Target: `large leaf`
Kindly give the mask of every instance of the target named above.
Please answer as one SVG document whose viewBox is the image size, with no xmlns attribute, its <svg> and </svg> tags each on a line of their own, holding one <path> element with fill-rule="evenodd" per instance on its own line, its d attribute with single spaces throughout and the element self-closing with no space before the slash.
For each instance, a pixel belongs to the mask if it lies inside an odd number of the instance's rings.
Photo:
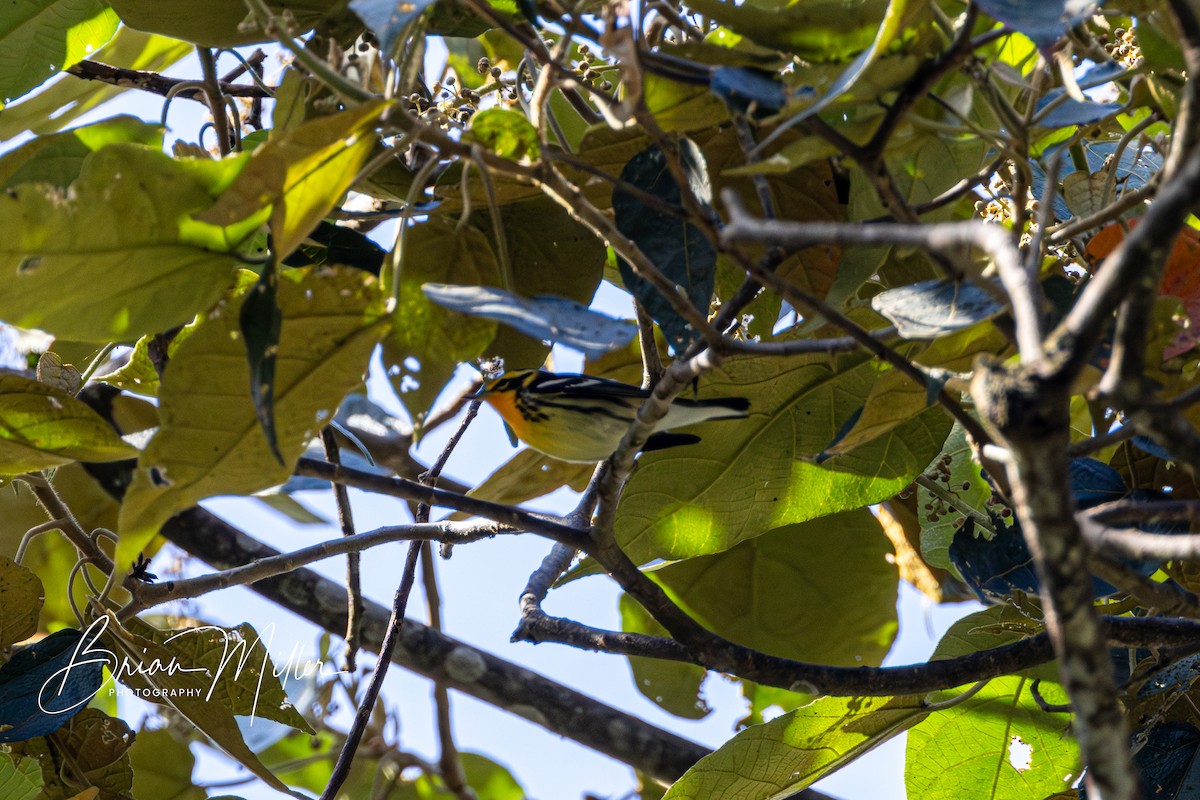
<svg viewBox="0 0 1200 800">
<path fill-rule="evenodd" d="M 593 464 L 570 463 L 549 457 L 529 447 L 518 452 L 468 493 L 471 497 L 514 506 L 550 493 L 564 486 L 568 486 L 578 493 L 585 489 L 595 469 Z M 470 516 L 462 511 L 451 517 L 457 519 L 465 519 Z"/>
<path fill-rule="evenodd" d="M 917 723 L 928 715 L 920 697 L 895 697 L 846 698 L 826 697 L 765 723 L 745 729 L 716 751 L 697 762 L 666 794 L 664 800 L 708 800 L 712 798 L 736 798 L 746 800 L 787 798 Z"/>
<path fill-rule="evenodd" d="M 908 376 L 890 367 L 880 366 L 878 379 L 872 387 L 863 407 L 853 416 L 848 424 L 824 450 L 818 458 L 823 460 L 850 452 L 856 448 L 885 434 L 918 415 L 932 404 L 931 393 L 936 392 L 936 387 L 928 388 L 914 381 Z"/>
<path fill-rule="evenodd" d="M 660 272 L 683 290 L 686 297 L 701 315 L 706 315 L 715 283 L 716 252 L 701 230 L 678 216 L 653 206 L 617 187 L 612 199 L 617 229 L 638 246 Z M 622 181 L 677 209 L 682 209 L 682 190 L 668 167 L 666 154 L 655 145 L 633 156 L 621 172 Z M 653 285 L 636 273 L 623 258 L 618 263 L 625 286 L 639 299 L 647 311 L 662 327 L 673 347 L 679 351 L 699 335 Z M 677 157 L 692 192 L 704 213 L 711 213 L 712 190 L 703 154 L 692 140 L 682 139 Z"/>
<path fill-rule="evenodd" d="M 108 5 L 100 0 L 11 0 L 0 7 L 0 108 L 38 86 L 59 71 L 77 62 L 107 42 L 116 31 L 120 20 Z"/>
<path fill-rule="evenodd" d="M 39 738 L 11 745 L 12 753 L 32 756 L 40 763 L 45 787 L 41 800 L 115 800 L 129 797 L 133 778 L 127 751 L 133 740 L 133 733 L 122 719 L 109 716 L 98 708 L 86 708 L 47 739 Z M 69 760 L 70 772 L 62 767 Z M 96 668 L 97 678 L 101 669 L 98 664 Z"/>
<path fill-rule="evenodd" d="M 791 51 L 806 61 L 838 61 L 847 59 L 870 47 L 876 37 L 880 21 L 888 6 L 887 0 L 872 0 L 851 4 L 838 0 L 818 0 L 785 4 L 762 2 L 737 3 L 726 0 L 691 0 L 689 8 L 764 46 Z"/>
<path fill-rule="evenodd" d="M 468 317 L 433 303 L 421 288 L 426 283 L 494 285 L 502 282 L 497 261 L 487 236 L 476 229 L 468 228 L 459 233 L 453 224 L 438 217 L 412 227 L 406 234 L 404 261 L 393 293 L 397 299 L 392 333 L 384 342 L 383 356 L 393 388 L 419 428 L 434 401 L 461 362 L 468 362 L 485 353 L 484 349 L 495 335 L 496 323 L 490 320 Z"/>
<path fill-rule="evenodd" d="M 93 81 L 63 80 L 46 87 L 33 95 L 0 111 L 0 142 L 22 133 L 42 134 L 63 129 L 87 112 L 131 88 L 108 85 L 97 86 Z M 148 34 L 122 26 L 110 42 L 91 55 L 106 64 L 132 69 L 157 72 L 163 70 L 195 50 L 190 44 L 165 37 Z"/>
<path fill-rule="evenodd" d="M 115 430 L 90 408 L 64 391 L 18 375 L 0 375 L 0 475 L 12 475 L 66 464 L 75 460 L 104 462 L 133 457 L 138 451 L 121 439 Z"/>
<path fill-rule="evenodd" d="M 772 655 L 832 665 L 859 666 L 881 664 L 897 632 L 896 600 L 898 581 L 897 567 L 888 560 L 893 548 L 874 516 L 864 508 L 776 529 L 717 554 L 692 558 L 658 568 L 651 575 L 696 620 L 724 637 Z M 853 583 L 854 593 L 843 591 Z"/>
<path fill-rule="evenodd" d="M 171 36 L 208 47 L 230 47 L 275 40 L 275 33 L 266 33 L 258 24 L 243 25 L 249 16 L 247 7 L 242 0 L 207 0 L 203 3 L 197 3 L 192 0 L 117 0 L 111 3 L 124 23 L 140 30 Z M 341 4 L 340 0 L 268 0 L 267 4 L 276 15 L 285 9 L 294 18 L 299 30 L 307 30 L 329 12 Z"/>
<path fill-rule="evenodd" d="M 190 220 L 190 214 L 206 209 L 242 165 L 241 159 L 177 161 L 156 150 L 133 144 L 113 144 L 89 156 L 69 191 L 28 183 L 0 196 L 0 269 L 9 276 L 0 298 L 0 319 L 19 326 L 43 328 L 64 339 L 93 342 L 130 340 L 186 322 L 213 303 L 231 282 L 238 261 L 231 253 L 249 231 L 241 227 L 228 230 Z"/>
<path fill-rule="evenodd" d="M 1056 669 L 1045 664 L 1034 673 L 993 679 L 971 698 L 929 716 L 909 732 L 905 776 L 908 796 L 934 800 L 969 797 L 1002 800 L 1040 800 L 1066 788 L 1079 773 L 1079 749 L 1069 731 L 1070 716 L 1041 710 L 1030 688 L 1034 678 L 1041 678 L 1040 693 L 1048 703 L 1065 703 L 1065 693 L 1055 681 Z M 1011 607 L 995 607 L 969 615 L 955 623 L 939 644 L 932 658 L 941 659 L 970 654 L 1022 638 L 1013 628 L 1028 628 L 1029 620 Z"/>
<path fill-rule="evenodd" d="M 60 133 L 40 136 L 3 156 L 0 160 L 0 187 L 11 188 L 22 183 L 41 182 L 64 188 L 77 178 L 87 157 L 107 145 L 118 142 L 129 142 L 162 148 L 163 128 L 142 121 L 135 117 L 122 115 Z"/>
<path fill-rule="evenodd" d="M 162 425 L 143 453 L 121 508 L 117 563 L 129 563 L 147 545 L 167 518 L 209 496 L 228 493 L 249 494 L 285 482 L 308 441 L 332 415 L 344 396 L 361 382 L 371 350 L 385 331 L 382 302 L 374 279 L 358 270 L 286 270 L 279 275 L 278 302 L 283 314 L 275 383 L 275 418 L 279 449 L 286 463 L 280 464 L 272 455 L 258 423 L 246 382 L 244 346 L 237 333 L 243 292 L 226 298 L 176 353 L 165 371 L 159 395 Z"/>
<path fill-rule="evenodd" d="M 182 742 L 168 729 L 149 730 L 144 728 L 138 732 L 135 740 L 128 753 L 134 776 L 134 796 L 140 798 L 160 798 L 164 800 L 205 800 L 207 793 L 193 784 L 192 773 L 196 759 L 186 744 Z"/>
<path fill-rule="evenodd" d="M 281 260 L 289 255 L 330 210 L 351 185 L 375 142 L 371 131 L 389 104 L 378 100 L 339 113 L 310 120 L 269 139 L 267 143 L 255 149 L 247 165 L 212 208 L 197 218 L 203 221 L 224 226 L 255 217 L 268 205 L 273 207 L 270 224 L 276 258 Z"/>
<path fill-rule="evenodd" d="M 812 461 L 869 395 L 876 371 L 863 355 L 832 359 L 822 355 L 783 359 L 756 357 L 731 359 L 700 383 L 700 396 L 744 396 L 750 400 L 750 419 L 712 423 L 691 429 L 704 439 L 700 444 L 672 451 L 644 454 L 618 505 L 617 540 L 637 564 L 657 558 L 676 559 L 722 551 L 774 528 L 864 506 L 890 497 L 909 483 L 938 452 L 950 429 L 950 420 L 936 407 L 849 453 L 817 465 Z"/>
</svg>

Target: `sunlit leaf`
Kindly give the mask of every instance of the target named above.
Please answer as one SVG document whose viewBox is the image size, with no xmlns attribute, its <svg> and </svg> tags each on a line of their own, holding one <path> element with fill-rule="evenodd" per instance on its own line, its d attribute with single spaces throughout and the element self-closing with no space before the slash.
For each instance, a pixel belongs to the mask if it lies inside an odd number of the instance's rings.
<svg viewBox="0 0 1200 800">
<path fill-rule="evenodd" d="M 120 20 L 108 5 L 100 0 L 9 0 L 0 11 L 0 108 L 38 86 L 59 71 L 79 61 L 108 41 L 116 31 Z"/>
<path fill-rule="evenodd" d="M 0 114 L 0 142 L 27 131 L 39 135 L 66 128 L 86 112 L 103 104 L 131 88 L 108 85 L 97 86 L 94 82 L 79 80 L 61 80 L 24 99 L 8 106 Z M 107 44 L 91 54 L 92 58 L 113 66 L 149 71 L 163 70 L 195 50 L 189 43 L 145 33 L 122 26 Z"/>
<path fill-rule="evenodd" d="M 75 460 L 104 462 L 133 457 L 137 450 L 122 440 L 115 430 L 90 408 L 62 390 L 16 375 L 0 375 L 0 474 L 17 474 L 65 464 Z"/>
<path fill-rule="evenodd" d="M 1080 770 L 1078 746 L 1070 731 L 1070 715 L 1041 710 L 1031 687 L 1034 677 L 1041 679 L 1039 690 L 1046 703 L 1065 703 L 1066 694 L 1056 682 L 1057 668 L 1046 664 L 1035 673 L 995 678 L 969 699 L 932 714 L 909 731 L 905 775 L 908 796 L 938 800 L 967 797 L 1000 800 L 1040 800 L 1070 785 Z M 1012 628 L 1027 628 L 1029 620 L 1010 607 L 996 607 L 969 615 L 955 623 L 938 644 L 933 660 L 971 654 L 1023 638 Z"/>
<path fill-rule="evenodd" d="M 120 142 L 129 142 L 161 148 L 163 135 L 162 127 L 143 122 L 135 117 L 122 115 L 60 133 L 40 136 L 0 157 L 0 188 L 11 188 L 20 184 L 38 182 L 65 188 L 77 178 L 87 156 L 109 144 Z"/>
<path fill-rule="evenodd" d="M 247 164 L 213 207 L 196 218 L 222 227 L 256 217 L 264 207 L 273 206 L 270 223 L 275 253 L 279 260 L 289 255 L 330 210 L 350 186 L 375 143 L 371 131 L 389 104 L 377 100 L 334 114 L 309 120 L 270 138 L 266 144 L 256 148 Z"/>
<path fill-rule="evenodd" d="M 242 165 L 241 159 L 180 161 L 138 144 L 112 144 L 89 156 L 69 192 L 37 184 L 22 184 L 11 193 L 0 194 L 0 270 L 8 275 L 0 300 L 0 319 L 22 327 L 39 327 L 65 339 L 93 342 L 127 341 L 186 322 L 213 303 L 232 281 L 239 260 L 232 253 L 249 231 L 243 228 L 225 229 L 192 221 L 189 215 L 206 208 Z"/>
<path fill-rule="evenodd" d="M 469 141 L 477 142 L 505 158 L 517 160 L 525 159 L 536 160 L 540 154 L 540 146 L 537 131 L 523 114 L 510 110 L 498 108 L 491 108 L 481 111 L 472 117 L 470 128 L 463 137 Z"/>
<path fill-rule="evenodd" d="M 712 754 L 703 758 L 672 786 L 663 800 L 706 800 L 717 797 L 735 797 L 749 800 L 787 797 L 849 763 L 862 754 L 918 723 L 927 716 L 922 699 L 914 697 L 834 698 L 826 697 L 760 725 L 754 725 L 740 732 Z"/>
<path fill-rule="evenodd" d="M 823 355 L 776 359 L 755 357 L 731 359 L 699 384 L 700 397 L 741 396 L 750 399 L 750 419 L 714 423 L 689 429 L 702 437 L 700 445 L 643 455 L 621 498 L 615 533 L 624 550 L 638 564 L 657 558 L 673 559 L 718 552 L 778 527 L 868 505 L 890 497 L 909 483 L 936 455 L 950 429 L 950 420 L 936 407 L 850 453 L 817 465 L 812 462 L 869 394 L 876 371 L 863 355 L 831 359 Z"/>
<path fill-rule="evenodd" d="M 877 520 L 867 509 L 858 509 L 776 529 L 717 554 L 692 558 L 653 569 L 652 575 L 668 594 L 697 621 L 724 637 L 760 651 L 808 662 L 850 666 L 879 665 L 897 633 L 896 603 L 898 572 L 889 559 L 892 549 Z M 856 591 L 848 594 L 841 590 L 852 581 Z"/>
</svg>

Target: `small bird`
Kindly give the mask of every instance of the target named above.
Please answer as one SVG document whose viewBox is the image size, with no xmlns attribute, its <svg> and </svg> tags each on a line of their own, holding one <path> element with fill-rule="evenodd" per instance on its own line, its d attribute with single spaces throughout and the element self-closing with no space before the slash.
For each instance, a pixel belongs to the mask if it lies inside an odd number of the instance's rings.
<svg viewBox="0 0 1200 800">
<path fill-rule="evenodd" d="M 479 395 L 503 417 L 513 443 L 517 437 L 534 449 L 560 460 L 577 463 L 592 463 L 605 459 L 616 449 L 650 390 L 603 378 L 577 374 L 558 374 L 540 370 L 510 371 L 485 384 Z M 664 432 L 671 429 L 713 420 L 746 418 L 750 402 L 742 396 L 701 400 L 676 399 L 642 449 L 647 451 L 700 442 L 700 436 Z"/>
</svg>

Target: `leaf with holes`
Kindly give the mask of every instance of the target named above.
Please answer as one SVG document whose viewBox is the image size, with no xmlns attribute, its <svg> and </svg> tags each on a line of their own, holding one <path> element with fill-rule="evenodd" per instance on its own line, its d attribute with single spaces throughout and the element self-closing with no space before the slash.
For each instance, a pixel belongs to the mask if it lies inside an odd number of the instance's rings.
<svg viewBox="0 0 1200 800">
<path fill-rule="evenodd" d="M 219 161 L 171 159 L 156 148 L 118 142 L 89 155 L 68 191 L 41 184 L 21 184 L 12 193 L 0 193 L 0 272 L 6 275 L 0 298 L 0 319 L 17 326 L 42 328 L 59 338 L 87 342 L 128 341 L 190 321 L 201 310 L 208 308 L 232 282 L 239 263 L 235 251 L 258 223 L 223 228 L 191 220 L 191 215 L 208 208 L 245 162 L 242 157 Z"/>
<path fill-rule="evenodd" d="M 279 275 L 278 302 L 283 316 L 275 382 L 275 419 L 282 464 L 275 460 L 261 430 L 245 381 L 245 347 L 237 330 L 246 290 L 232 292 L 180 347 L 164 373 L 159 394 L 161 426 L 144 451 L 121 507 L 117 563 L 131 563 L 172 514 L 217 494 L 249 494 L 284 483 L 309 440 L 333 414 L 343 397 L 361 382 L 371 351 L 387 329 L 376 279 L 357 270 L 321 270 L 286 270 Z"/>
</svg>

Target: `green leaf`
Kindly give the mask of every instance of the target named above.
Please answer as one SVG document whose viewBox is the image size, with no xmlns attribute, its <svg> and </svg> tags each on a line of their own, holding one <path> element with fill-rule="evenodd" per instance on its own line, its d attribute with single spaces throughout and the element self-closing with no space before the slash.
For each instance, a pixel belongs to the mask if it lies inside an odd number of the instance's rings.
<svg viewBox="0 0 1200 800">
<path fill-rule="evenodd" d="M 116 31 L 120 20 L 108 5 L 100 0 L 9 0 L 0 11 L 0 108 L 38 86 L 61 70 L 81 60 L 108 41 Z"/>
<path fill-rule="evenodd" d="M 887 560 L 893 548 L 874 516 L 866 509 L 857 509 L 770 531 L 718 554 L 697 557 L 653 569 L 652 576 L 678 604 L 708 629 L 741 644 L 774 655 L 823 664 L 853 666 L 880 665 L 897 632 L 896 602 L 898 582 L 897 568 Z M 854 585 L 854 593 L 844 592 L 847 585 Z"/>
<path fill-rule="evenodd" d="M 938 452 L 951 427 L 942 409 L 933 408 L 851 453 L 817 465 L 810 462 L 838 432 L 853 412 L 865 402 L 875 378 L 875 370 L 864 355 L 852 355 L 833 359 L 820 355 L 783 359 L 759 357 L 733 358 L 700 382 L 699 397 L 742 396 L 750 399 L 750 419 L 693 427 L 704 441 L 686 448 L 643 455 L 622 496 L 616 524 L 617 539 L 630 558 L 641 564 L 657 558 L 676 559 L 722 551 L 774 528 L 864 506 L 885 499 L 906 486 Z"/>
<path fill-rule="evenodd" d="M 131 88 L 97 84 L 91 81 L 77 80 L 60 80 L 31 96 L 0 111 L 0 142 L 26 132 L 39 135 L 63 129 L 87 112 L 105 103 Z M 146 71 L 160 72 L 195 50 L 192 45 L 165 37 L 148 34 L 123 26 L 104 47 L 91 54 L 92 58 L 113 66 Z"/>
<path fill-rule="evenodd" d="M 980 465 L 974 461 L 972 448 L 961 426 L 956 424 L 946 440 L 941 453 L 929 466 L 930 476 L 958 499 L 963 505 L 982 513 L 988 513 L 987 503 L 993 498 L 993 490 L 983 477 Z M 929 519 L 930 511 L 926 505 L 941 505 L 942 501 L 936 499 L 924 486 L 918 488 L 918 512 L 921 516 L 920 554 L 929 565 L 937 568 L 953 570 L 947 551 L 957 532 L 961 514 L 953 512 L 939 515 L 937 521 Z M 942 473 L 936 465 L 948 461 L 948 474 Z"/>
<path fill-rule="evenodd" d="M 117 562 L 126 563 L 136 557 L 169 517 L 203 499 L 217 494 L 249 494 L 283 483 L 314 433 L 330 418 L 344 396 L 361 382 L 371 350 L 387 328 L 375 279 L 357 270 L 286 270 L 280 274 L 278 300 L 283 316 L 275 388 L 275 420 L 284 466 L 274 459 L 260 429 L 245 381 L 245 350 L 237 331 L 244 291 L 227 297 L 179 348 L 165 371 L 159 395 L 161 426 L 142 455 L 121 509 Z"/>
<path fill-rule="evenodd" d="M 690 0 L 690 9 L 763 46 L 792 52 L 805 61 L 845 60 L 871 46 L 888 5 L 887 0 L 872 0 L 851 4 L 836 0 L 810 0 L 788 3 L 748 2 L 739 4 L 725 0 Z"/>
<path fill-rule="evenodd" d="M 700 719 L 710 714 L 712 709 L 704 701 L 700 691 L 708 672 L 702 667 L 688 663 L 629 655 L 628 659 L 636 690 L 668 713 L 687 719 Z M 670 635 L 637 601 L 623 593 L 619 601 L 622 632 L 660 636 Z"/>
<path fill-rule="evenodd" d="M 102 462 L 113 461 L 136 456 L 136 449 L 122 440 L 115 430 L 90 408 L 64 391 L 18 375 L 0 374 L 0 475 L 12 475 L 66 464 L 76 460 Z"/>
<path fill-rule="evenodd" d="M 9 800 L 33 800 L 41 795 L 44 784 L 41 769 L 36 758 L 25 758 L 8 753 L 0 752 L 0 795 Z"/>
<path fill-rule="evenodd" d="M 201 46 L 226 48 L 275 40 L 275 35 L 265 33 L 258 24 L 242 25 L 249 15 L 243 0 L 207 0 L 203 3 L 197 3 L 192 0 L 116 0 L 112 5 L 126 25 L 142 30 L 186 40 Z M 299 30 L 308 30 L 340 4 L 336 0 L 269 0 L 268 7 L 277 14 L 286 9 L 294 18 Z"/>
<path fill-rule="evenodd" d="M 973 697 L 929 716 L 909 732 L 905 776 L 908 796 L 939 800 L 965 797 L 1004 800 L 1039 800 L 1068 788 L 1081 769 L 1078 747 L 1070 733 L 1070 715 L 1043 711 L 1038 705 L 1030 688 L 1034 677 L 1041 677 L 1039 692 L 1048 703 L 1066 703 L 1065 691 L 1054 681 L 1058 673 L 1053 665 L 1044 665 L 1031 675 L 1009 676 L 993 679 Z M 1010 607 L 992 607 L 962 618 L 946 633 L 933 655 L 934 660 L 965 655 L 1021 639 L 1021 635 L 1006 629 L 1010 621 L 1027 627 L 1029 620 Z"/>
<path fill-rule="evenodd" d="M 133 777 L 128 750 L 134 739 L 134 734 L 123 720 L 109 716 L 94 708 L 86 708 L 52 736 L 57 753 L 70 753 L 72 767 L 84 785 L 99 788 L 101 797 L 127 797 L 132 787 Z M 73 783 L 65 783 L 62 788 L 72 792 L 78 787 Z"/>
<path fill-rule="evenodd" d="M 389 103 L 376 101 L 328 116 L 316 118 L 283 132 L 255 150 L 246 166 L 213 207 L 197 217 L 201 221 L 224 226 L 255 218 L 266 206 L 273 206 L 270 221 L 275 256 L 280 262 L 292 253 L 349 188 L 376 142 L 372 130 Z"/>
<path fill-rule="evenodd" d="M 159 389 L 159 375 L 149 355 L 149 347 L 156 335 L 147 335 L 138 339 L 126 362 L 113 372 L 95 376 L 95 380 L 107 383 L 124 391 L 146 396 L 157 396 Z M 196 320 L 179 329 L 168 344 L 166 353 L 168 360 L 173 357 L 178 348 L 199 325 L 201 320 Z"/>
<path fill-rule="evenodd" d="M 0 158 L 0 188 L 8 189 L 23 183 L 39 182 L 65 188 L 77 178 L 87 157 L 107 145 L 119 142 L 127 142 L 162 148 L 163 128 L 146 123 L 135 117 L 122 115 L 60 133 L 39 136 Z"/>
<path fill-rule="evenodd" d="M 507 768 L 481 754 L 469 752 L 461 752 L 460 759 L 468 785 L 473 789 L 479 800 L 524 800 L 529 797 Z M 422 775 L 415 780 L 416 797 L 422 800 L 442 800 L 446 795 L 446 790 L 442 781 L 427 775 Z"/>
<path fill-rule="evenodd" d="M 686 297 L 702 316 L 707 314 L 715 283 L 716 253 L 700 229 L 676 215 L 668 214 L 618 187 L 613 190 L 612 202 L 617 229 L 635 244 L 666 278 L 683 289 Z M 682 191 L 667 164 L 667 156 L 658 146 L 652 146 L 634 156 L 621 171 L 621 180 L 672 207 L 682 210 Z M 636 273 L 624 259 L 619 259 L 618 264 L 624 284 L 662 328 L 675 349 L 682 350 L 699 335 L 650 282 Z M 703 153 L 693 141 L 684 138 L 679 145 L 678 159 L 692 194 L 706 212 L 711 213 L 712 190 Z"/>
<path fill-rule="evenodd" d="M 134 672 L 126 671 L 121 681 L 146 694 L 146 699 L 167 704 L 174 708 L 221 749 L 273 788 L 286 792 L 285 785 L 263 765 L 245 743 L 236 722 L 234 710 L 228 705 L 229 693 L 217 700 L 215 690 L 229 682 L 227 674 L 233 671 L 237 658 L 220 673 L 210 672 L 213 662 L 193 664 L 189 642 L 202 634 L 159 630 L 137 619 L 127 620 L 123 629 L 110 627 L 103 640 L 105 646 L 119 659 L 139 668 Z M 175 663 L 184 669 L 168 670 L 163 666 Z M 168 638 L 180 633 L 172 642 Z M 213 649 L 218 659 L 222 654 Z M 247 690 L 253 694 L 253 686 Z"/>
<path fill-rule="evenodd" d="M 196 760 L 187 745 L 179 740 L 167 729 L 151 730 L 142 728 L 128 752 L 134 776 L 133 796 L 147 800 L 205 800 L 207 793 L 193 784 L 192 773 Z"/>
<path fill-rule="evenodd" d="M 481 111 L 472 118 L 470 127 L 464 135 L 464 140 L 477 142 L 505 158 L 516 160 L 537 160 L 540 156 L 540 146 L 537 131 L 523 114 L 507 109 L 492 108 Z"/>
<path fill-rule="evenodd" d="M 91 342 L 126 341 L 190 321 L 195 314 L 211 305 L 231 282 L 239 260 L 231 253 L 248 232 L 242 228 L 224 229 L 196 222 L 189 215 L 210 206 L 214 198 L 242 165 L 241 159 L 180 161 L 140 145 L 117 143 L 90 155 L 69 191 L 28 183 L 0 196 L 0 270 L 9 276 L 0 299 L 0 319 L 22 327 L 40 327 L 61 338 Z"/>
<path fill-rule="evenodd" d="M 4 556 L 0 556 L 0 649 L 5 649 L 32 636 L 37 630 L 38 619 L 44 602 L 44 591 L 40 580 L 32 571 Z"/>
<path fill-rule="evenodd" d="M 704 800 L 735 797 L 744 800 L 787 797 L 851 762 L 859 756 L 917 723 L 927 715 L 921 699 L 916 697 L 848 698 L 825 697 L 764 724 L 746 728 L 713 753 L 700 760 L 666 794 L 664 800 Z"/>
<path fill-rule="evenodd" d="M 459 233 L 453 224 L 439 218 L 432 218 L 409 229 L 406 235 L 404 260 L 395 292 L 397 299 L 392 333 L 384 342 L 384 362 L 394 389 L 418 428 L 436 398 L 460 362 L 468 362 L 481 355 L 495 335 L 495 321 L 469 317 L 447 309 L 431 301 L 420 288 L 426 283 L 446 283 L 468 285 L 495 285 L 501 283 L 500 270 L 487 236 L 476 229 L 468 228 Z"/>
</svg>

